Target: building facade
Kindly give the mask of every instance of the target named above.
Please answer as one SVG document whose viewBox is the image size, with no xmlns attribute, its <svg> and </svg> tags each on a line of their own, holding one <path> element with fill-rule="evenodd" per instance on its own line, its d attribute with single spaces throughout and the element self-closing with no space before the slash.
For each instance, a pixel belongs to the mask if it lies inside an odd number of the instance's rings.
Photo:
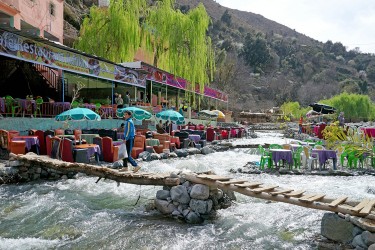
<svg viewBox="0 0 375 250">
<path fill-rule="evenodd" d="M 57 42 L 63 43 L 63 0 L 0 0 L 0 28 L 13 28 L 31 36 L 39 36 Z"/>
</svg>

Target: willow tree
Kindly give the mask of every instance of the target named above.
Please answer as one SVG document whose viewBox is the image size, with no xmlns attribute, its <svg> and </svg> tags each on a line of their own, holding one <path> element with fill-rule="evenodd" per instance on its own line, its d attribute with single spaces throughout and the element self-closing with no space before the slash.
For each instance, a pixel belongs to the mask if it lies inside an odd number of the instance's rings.
<svg viewBox="0 0 375 250">
<path fill-rule="evenodd" d="M 154 65 L 184 78 L 191 82 L 190 90 L 195 91 L 195 83 L 199 83 L 200 90 L 202 93 L 205 83 L 209 83 L 209 78 L 207 72 L 210 72 L 210 78 L 211 80 L 214 67 L 214 57 L 210 39 L 206 34 L 210 23 L 210 19 L 203 5 L 199 4 L 196 8 L 192 9 L 186 14 L 181 13 L 180 11 L 173 8 L 175 0 L 165 0 L 157 2 L 155 6 L 150 9 L 148 16 L 145 21 L 145 27 L 153 31 L 145 33 L 146 48 L 150 51 L 154 51 Z"/>
<path fill-rule="evenodd" d="M 110 3 L 109 8 L 100 8 L 96 6 L 91 7 L 89 16 L 85 18 L 81 26 L 80 35 L 77 41 L 75 42 L 74 47 L 90 54 L 93 54 L 107 59 L 116 62 L 132 61 L 136 52 L 140 48 L 142 29 L 139 23 L 140 17 L 144 16 L 147 9 L 147 5 L 146 0 L 111 0 Z"/>
<path fill-rule="evenodd" d="M 203 93 L 204 86 L 212 77 L 214 66 L 214 57 L 210 38 L 206 35 L 210 19 L 202 3 L 195 8 L 184 14 L 174 8 L 175 0 L 156 1 L 154 5 L 148 6 L 145 0 L 111 0 L 109 9 L 94 7 L 90 8 L 90 15 L 84 20 L 78 41 L 75 43 L 75 47 L 88 53 L 100 56 L 116 62 L 127 61 L 132 61 L 137 50 L 141 48 L 154 57 L 154 66 L 184 78 L 191 82 L 190 89 L 195 91 L 195 83 L 199 83 L 200 89 Z"/>
</svg>

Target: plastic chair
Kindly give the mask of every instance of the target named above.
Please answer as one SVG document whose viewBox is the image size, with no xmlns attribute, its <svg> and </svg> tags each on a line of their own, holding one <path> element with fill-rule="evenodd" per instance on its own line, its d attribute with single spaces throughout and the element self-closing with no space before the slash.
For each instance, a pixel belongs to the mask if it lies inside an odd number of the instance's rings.
<svg viewBox="0 0 375 250">
<path fill-rule="evenodd" d="M 297 168 L 297 166 L 300 170 L 301 162 L 301 154 L 303 151 L 303 147 L 299 147 L 293 151 L 293 163 L 295 168 Z"/>
<path fill-rule="evenodd" d="M 260 144 L 258 147 L 261 155 L 260 166 L 260 168 L 264 170 L 264 166 L 267 160 L 268 168 L 272 168 L 272 152 L 266 151 Z"/>
<path fill-rule="evenodd" d="M 310 150 L 309 147 L 305 146 L 303 148 L 304 153 L 302 157 L 302 160 L 304 168 L 310 170 L 310 172 L 313 168 L 313 164 L 315 163 L 316 168 L 317 166 L 319 161 L 319 157 L 318 154 L 310 154 Z"/>
<path fill-rule="evenodd" d="M 36 130 L 38 131 L 35 131 L 34 135 L 38 137 L 39 141 L 39 151 L 40 155 L 46 155 L 46 146 L 45 135 L 44 131 L 40 130 Z"/>
<path fill-rule="evenodd" d="M 74 100 L 71 104 L 72 109 L 73 108 L 75 108 L 79 107 L 79 102 L 75 101 Z"/>
<path fill-rule="evenodd" d="M 74 162 L 73 155 L 73 142 L 70 140 L 66 138 L 64 138 L 62 142 L 61 157 L 62 160 L 68 162 Z"/>
<path fill-rule="evenodd" d="M 43 99 L 40 97 L 39 97 L 35 100 L 36 102 L 36 108 L 34 112 L 34 117 L 36 117 L 39 112 L 40 117 L 42 117 L 41 107 L 43 103 Z"/>
<path fill-rule="evenodd" d="M 95 103 L 95 112 L 99 115 L 100 115 L 100 111 L 101 105 L 100 103 Z"/>
<path fill-rule="evenodd" d="M 103 152 L 103 157 L 104 161 L 109 162 L 114 162 L 118 160 L 118 156 L 119 148 L 118 146 L 113 146 L 113 143 L 112 138 L 108 137 L 104 137 L 102 138 Z"/>
<path fill-rule="evenodd" d="M 10 152 L 16 154 L 25 154 L 26 152 L 26 141 L 11 141 L 10 144 L 11 148 Z"/>
<path fill-rule="evenodd" d="M 139 154 L 143 152 L 145 150 L 146 144 L 146 137 L 143 135 L 136 135 L 134 139 L 134 143 L 131 154 L 132 158 L 134 159 L 138 158 Z"/>
<path fill-rule="evenodd" d="M 16 110 L 18 110 L 17 114 L 20 111 L 20 107 L 18 101 L 12 97 L 8 95 L 8 96 L 5 97 L 5 100 L 7 109 L 7 113 L 10 114 L 11 112 L 12 116 L 13 117 L 14 117 L 16 113 Z"/>
</svg>

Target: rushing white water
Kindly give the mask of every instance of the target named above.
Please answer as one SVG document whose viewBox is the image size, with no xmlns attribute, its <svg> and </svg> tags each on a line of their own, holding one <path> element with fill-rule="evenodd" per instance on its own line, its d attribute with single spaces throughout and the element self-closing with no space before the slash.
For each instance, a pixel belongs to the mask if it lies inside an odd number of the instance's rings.
<svg viewBox="0 0 375 250">
<path fill-rule="evenodd" d="M 320 223 L 324 212 L 283 203 L 271 202 L 236 194 L 237 200 L 232 207 L 218 212 L 217 218 L 207 221 L 201 225 L 189 225 L 161 215 L 154 211 L 146 211 L 144 207 L 154 199 L 156 193 L 161 187 L 122 184 L 118 187 L 115 181 L 105 180 L 95 184 L 96 178 L 81 175 L 77 179 L 63 180 L 55 182 L 40 182 L 17 185 L 0 185 L 0 249 L 158 249 L 310 249 L 315 247 L 314 237 L 320 233 Z M 203 155 L 190 156 L 186 158 L 147 162 L 142 162 L 142 171 L 153 172 L 168 172 L 186 169 L 197 171 L 213 170 L 217 174 L 242 178 L 267 184 L 276 184 L 282 187 L 302 188 L 310 192 L 327 194 L 331 196 L 347 195 L 358 200 L 365 197 L 375 199 L 375 177 L 369 176 L 345 177 L 333 177 L 290 175 L 278 176 L 265 174 L 257 175 L 235 174 L 229 172 L 230 169 L 244 166 L 248 161 L 259 161 L 259 155 L 249 154 L 247 149 L 238 149 L 230 151 Z M 240 139 L 237 144 L 280 143 L 286 142 L 280 135 L 275 133 L 258 133 L 260 137 L 256 139 Z"/>
</svg>

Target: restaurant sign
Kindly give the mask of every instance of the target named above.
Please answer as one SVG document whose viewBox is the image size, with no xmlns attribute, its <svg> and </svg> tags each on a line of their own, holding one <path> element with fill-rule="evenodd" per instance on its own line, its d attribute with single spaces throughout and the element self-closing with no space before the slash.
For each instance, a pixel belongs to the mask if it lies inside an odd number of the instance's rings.
<svg viewBox="0 0 375 250">
<path fill-rule="evenodd" d="M 132 85 L 145 88 L 146 82 L 146 75 L 140 74 L 136 71 L 113 63 L 105 62 L 94 57 L 85 56 L 81 54 L 62 49 L 49 45 L 5 31 L 0 31 L 0 55 L 9 57 L 34 63 L 42 64 L 49 67 L 77 73 L 103 79 L 105 79 Z"/>
<path fill-rule="evenodd" d="M 143 69 L 148 72 L 147 76 L 147 80 L 153 81 L 170 86 L 181 89 L 185 90 L 189 90 L 190 83 L 188 83 L 185 79 L 177 77 L 173 74 L 167 73 L 156 68 L 148 65 L 142 65 Z M 228 95 L 221 91 L 205 86 L 204 89 L 204 96 L 210 97 L 216 99 L 226 102 L 228 102 Z M 199 85 L 195 90 L 196 93 L 200 93 L 199 89 Z"/>
</svg>

